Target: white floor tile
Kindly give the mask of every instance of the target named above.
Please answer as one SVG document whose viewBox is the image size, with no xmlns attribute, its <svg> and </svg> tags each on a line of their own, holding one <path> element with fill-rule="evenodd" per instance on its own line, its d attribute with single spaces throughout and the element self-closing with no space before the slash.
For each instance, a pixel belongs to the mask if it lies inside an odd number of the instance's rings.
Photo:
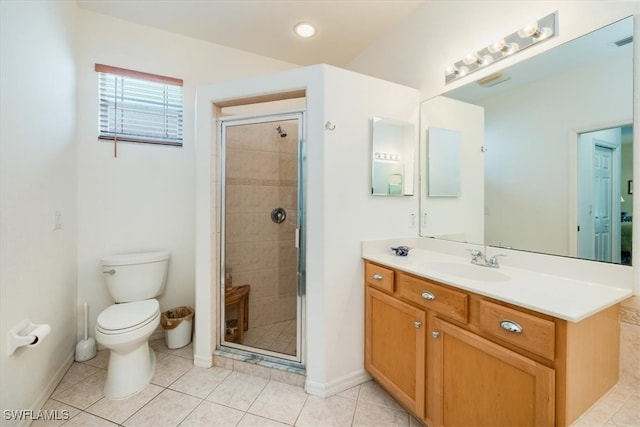
<svg viewBox="0 0 640 427">
<path fill-rule="evenodd" d="M 192 411 L 200 404 L 201 400 L 185 394 L 166 389 L 129 419 L 124 422 L 124 426 L 139 427 L 174 427 L 187 418 Z"/>
<path fill-rule="evenodd" d="M 245 414 L 245 412 L 207 401 L 203 401 L 180 425 L 180 427 L 199 427 L 197 426 L 208 427 L 214 425 L 217 427 L 233 427 L 237 425 Z"/>
<path fill-rule="evenodd" d="M 268 382 L 266 379 L 237 372 L 233 372 L 205 399 L 207 400 L 237 409 L 242 411 L 246 411 L 264 388 Z"/>
<path fill-rule="evenodd" d="M 307 395 L 301 388 L 282 383 L 274 382 L 269 382 L 248 410 L 249 413 L 292 425 L 294 424 L 307 398 Z"/>
</svg>

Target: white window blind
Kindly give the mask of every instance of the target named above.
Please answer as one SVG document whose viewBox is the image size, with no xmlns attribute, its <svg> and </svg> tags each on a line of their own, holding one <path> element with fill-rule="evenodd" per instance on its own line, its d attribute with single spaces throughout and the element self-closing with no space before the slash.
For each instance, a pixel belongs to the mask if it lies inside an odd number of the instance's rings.
<svg viewBox="0 0 640 427">
<path fill-rule="evenodd" d="M 182 146 L 183 138 L 183 99 L 182 80 L 103 65 L 96 64 L 95 69 L 99 74 L 99 139 Z"/>
</svg>

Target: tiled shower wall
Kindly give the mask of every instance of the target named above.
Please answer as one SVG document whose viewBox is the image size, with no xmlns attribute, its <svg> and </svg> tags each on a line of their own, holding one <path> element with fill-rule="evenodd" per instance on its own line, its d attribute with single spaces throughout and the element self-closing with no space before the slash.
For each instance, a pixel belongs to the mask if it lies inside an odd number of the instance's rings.
<svg viewBox="0 0 640 427">
<path fill-rule="evenodd" d="M 620 359 L 620 383 L 634 387 L 640 391 L 640 296 L 634 296 L 622 302 L 620 312 L 620 340 L 621 344 Z"/>
<path fill-rule="evenodd" d="M 226 268 L 231 268 L 232 284 L 236 286 L 247 284 L 251 285 L 249 307 L 249 327 L 256 327 L 293 319 L 296 315 L 297 293 L 297 255 L 295 247 L 295 230 L 297 225 L 298 189 L 297 181 L 298 155 L 297 121 L 289 120 L 227 127 L 225 175 L 226 203 Z M 278 225 L 271 220 L 271 211 L 279 206 L 287 211 L 287 219 Z M 275 130 L 279 124 L 288 135 L 284 138 Z"/>
</svg>

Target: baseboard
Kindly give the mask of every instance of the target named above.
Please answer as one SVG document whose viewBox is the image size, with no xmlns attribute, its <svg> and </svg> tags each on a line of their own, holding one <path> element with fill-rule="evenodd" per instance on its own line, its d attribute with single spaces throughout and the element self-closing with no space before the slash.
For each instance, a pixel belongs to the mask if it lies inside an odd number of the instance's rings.
<svg viewBox="0 0 640 427">
<path fill-rule="evenodd" d="M 213 355 L 210 354 L 206 356 L 194 355 L 194 361 L 193 359 L 194 366 L 204 368 L 209 368 L 213 366 Z"/>
<path fill-rule="evenodd" d="M 320 383 L 308 380 L 305 383 L 305 391 L 309 394 L 323 398 L 327 398 L 361 384 L 371 379 L 370 375 L 364 370 L 359 370 L 346 375 L 327 383 Z"/>
<path fill-rule="evenodd" d="M 31 408 L 35 414 L 43 407 L 74 361 L 75 351 L 72 351 L 52 378 L 40 394 L 31 407 Z M 28 427 L 33 421 L 29 419 L 23 419 L 18 424 L 19 427 Z"/>
</svg>

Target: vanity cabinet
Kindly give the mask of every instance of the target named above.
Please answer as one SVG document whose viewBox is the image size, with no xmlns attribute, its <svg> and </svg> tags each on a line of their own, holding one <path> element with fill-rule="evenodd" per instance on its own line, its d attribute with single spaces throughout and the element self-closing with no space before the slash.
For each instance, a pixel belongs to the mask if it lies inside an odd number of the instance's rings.
<svg viewBox="0 0 640 427">
<path fill-rule="evenodd" d="M 435 318 L 433 323 L 434 335 L 432 355 L 433 391 L 435 398 L 431 415 L 433 425 L 460 426 L 554 426 L 554 370 L 451 323 Z"/>
<path fill-rule="evenodd" d="M 407 409 L 429 426 L 566 426 L 571 424 L 617 382 L 619 353 L 618 305 L 601 311 L 580 322 L 570 322 L 381 265 L 365 261 L 365 369 Z"/>
<path fill-rule="evenodd" d="M 426 319 L 424 311 L 396 299 L 391 296 L 372 288 L 368 287 L 366 293 L 366 326 L 365 330 L 366 354 L 365 366 L 368 371 L 400 402 L 408 409 L 420 418 L 424 417 L 425 399 L 425 363 Z"/>
</svg>

